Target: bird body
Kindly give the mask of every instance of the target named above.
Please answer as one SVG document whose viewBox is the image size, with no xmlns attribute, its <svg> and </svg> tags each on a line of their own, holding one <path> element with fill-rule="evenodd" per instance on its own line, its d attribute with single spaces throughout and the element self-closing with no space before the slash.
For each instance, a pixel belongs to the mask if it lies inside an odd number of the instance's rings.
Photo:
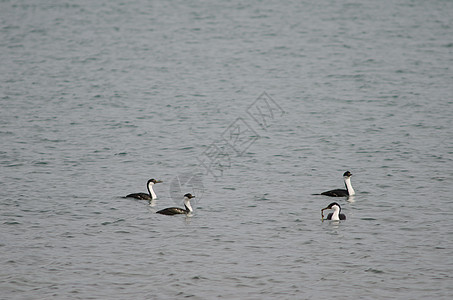
<svg viewBox="0 0 453 300">
<path fill-rule="evenodd" d="M 333 213 L 329 213 L 326 219 L 328 220 L 332 220 L 336 221 L 341 220 L 346 220 L 346 216 L 345 215 L 341 213 L 341 208 L 339 204 L 335 202 L 333 202 L 326 207 L 322 209 L 321 210 L 322 221 L 324 218 L 323 211 L 329 209 L 333 209 L 334 211 Z"/>
<path fill-rule="evenodd" d="M 321 195 L 323 195 L 333 197 L 344 197 L 351 196 L 355 195 L 355 192 L 352 186 L 351 181 L 352 172 L 347 171 L 343 174 L 344 182 L 346 189 L 336 189 L 328 191 L 321 193 Z"/>
<path fill-rule="evenodd" d="M 126 198 L 130 198 L 129 197 L 141 200 L 153 200 L 157 198 L 157 196 L 154 191 L 153 189 L 153 185 L 157 183 L 161 183 L 162 181 L 154 179 L 150 179 L 147 183 L 148 194 L 144 193 L 133 193 L 126 196 Z"/>
<path fill-rule="evenodd" d="M 190 203 L 190 199 L 196 197 L 189 193 L 184 195 L 184 203 L 185 209 L 177 207 L 174 207 L 166 208 L 156 212 L 157 213 L 165 215 L 185 214 L 188 214 L 193 212 L 193 210 Z"/>
</svg>

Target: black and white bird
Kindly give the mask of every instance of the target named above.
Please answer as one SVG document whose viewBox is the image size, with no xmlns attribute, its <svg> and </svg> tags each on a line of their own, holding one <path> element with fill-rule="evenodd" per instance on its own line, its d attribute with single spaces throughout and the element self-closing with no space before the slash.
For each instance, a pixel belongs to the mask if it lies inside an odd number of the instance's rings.
<svg viewBox="0 0 453 300">
<path fill-rule="evenodd" d="M 194 196 L 189 193 L 188 193 L 184 195 L 184 203 L 185 209 L 180 208 L 176 207 L 165 208 L 165 209 L 155 212 L 157 213 L 167 215 L 184 214 L 188 214 L 193 212 L 193 210 L 190 203 L 190 199 L 194 198 L 196 196 Z"/>
<path fill-rule="evenodd" d="M 133 193 L 126 196 L 126 198 L 128 197 L 135 198 L 141 200 L 153 200 L 157 198 L 156 194 L 153 189 L 153 185 L 157 183 L 162 183 L 162 181 L 154 179 L 149 179 L 147 183 L 148 194 L 144 193 Z"/>
<path fill-rule="evenodd" d="M 322 221 L 324 218 L 323 211 L 329 209 L 333 209 L 334 211 L 333 213 L 329 213 L 327 216 L 326 220 L 346 220 L 346 216 L 345 215 L 341 213 L 341 208 L 339 204 L 335 202 L 332 202 L 326 207 L 322 209 L 321 210 Z"/>
<path fill-rule="evenodd" d="M 351 181 L 352 172 L 347 171 L 343 174 L 344 182 L 346 189 L 338 189 L 327 191 L 320 194 L 322 195 L 334 197 L 344 197 L 351 196 L 355 195 L 355 192 L 352 186 Z"/>
</svg>

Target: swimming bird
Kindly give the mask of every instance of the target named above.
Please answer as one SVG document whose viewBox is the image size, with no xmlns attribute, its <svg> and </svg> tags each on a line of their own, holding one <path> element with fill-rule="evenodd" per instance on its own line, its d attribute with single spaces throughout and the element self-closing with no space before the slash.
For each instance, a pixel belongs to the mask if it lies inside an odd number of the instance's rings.
<svg viewBox="0 0 453 300">
<path fill-rule="evenodd" d="M 180 208 L 176 207 L 165 208 L 165 209 L 155 212 L 157 213 L 167 215 L 184 214 L 188 214 L 192 212 L 193 212 L 193 210 L 190 203 L 190 199 L 196 197 L 188 193 L 184 195 L 184 203 L 185 209 Z"/>
<path fill-rule="evenodd" d="M 351 181 L 352 172 L 346 171 L 343 175 L 345 185 L 346 189 L 338 189 L 327 191 L 320 194 L 322 195 L 334 197 L 342 197 L 351 196 L 355 195 L 355 192 L 352 186 Z"/>
<path fill-rule="evenodd" d="M 339 204 L 335 202 L 333 202 L 326 207 L 322 209 L 321 210 L 322 221 L 324 218 L 323 211 L 329 209 L 333 209 L 334 211 L 333 213 L 329 213 L 326 219 L 329 220 L 346 220 L 346 216 L 345 215 L 341 213 L 341 208 Z"/>
<path fill-rule="evenodd" d="M 154 179 L 149 179 L 147 183 L 148 194 L 144 193 L 133 193 L 126 196 L 126 198 L 129 197 L 135 198 L 141 200 L 153 200 L 157 198 L 157 197 L 153 189 L 153 185 L 157 183 L 162 183 L 162 181 Z"/>
</svg>

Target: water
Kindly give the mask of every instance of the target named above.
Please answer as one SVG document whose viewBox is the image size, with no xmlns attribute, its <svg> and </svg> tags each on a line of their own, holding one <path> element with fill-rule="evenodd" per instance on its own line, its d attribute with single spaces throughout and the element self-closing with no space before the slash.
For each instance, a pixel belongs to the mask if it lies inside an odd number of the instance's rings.
<svg viewBox="0 0 453 300">
<path fill-rule="evenodd" d="M 1 93 L 0 128 L 1 299 L 214 299 L 311 299 L 328 298 L 419 299 L 452 297 L 453 239 L 451 228 L 453 167 L 452 118 L 452 1 L 330 1 L 277 3 L 266 1 L 193 2 L 175 1 L 6 1 L 0 1 L 0 89 Z M 156 209 L 183 204 L 175 195 L 187 192 L 198 194 L 193 217 L 156 215 Z M 342 187 L 342 173 L 350 169 L 357 196 L 350 200 L 325 198 L 311 194 Z M 121 197 L 129 193 L 146 191 L 145 184 L 150 177 L 165 181 L 154 188 L 159 197 L 156 206 Z M 342 223 L 320 222 L 320 209 L 334 200 L 339 201 L 348 219 Z M 268 114 L 266 103 L 272 110 L 261 125 L 257 108 Z"/>
</svg>

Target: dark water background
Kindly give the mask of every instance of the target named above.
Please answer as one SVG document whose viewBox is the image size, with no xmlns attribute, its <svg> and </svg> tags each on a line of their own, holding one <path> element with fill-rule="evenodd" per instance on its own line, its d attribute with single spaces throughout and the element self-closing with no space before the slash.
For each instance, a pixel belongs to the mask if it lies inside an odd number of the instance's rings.
<svg viewBox="0 0 453 300">
<path fill-rule="evenodd" d="M 453 1 L 440 1 L 259 1 L 4 1 L 0 1 L 0 290 L 2 299 L 327 299 L 450 299 L 453 295 L 453 242 L 452 223 L 453 143 L 452 131 Z M 333 200 L 311 194 L 342 186 L 342 173 L 348 169 L 354 174 L 352 181 L 357 193 L 353 200 L 337 199 L 348 218 L 344 223 L 320 222 L 320 209 Z M 176 195 L 188 192 L 198 195 L 193 217 L 154 215 L 155 210 L 182 204 Z M 146 191 L 146 180 L 153 177 L 165 181 L 154 189 L 159 197 L 156 206 L 120 197 L 132 192 Z"/>
</svg>

